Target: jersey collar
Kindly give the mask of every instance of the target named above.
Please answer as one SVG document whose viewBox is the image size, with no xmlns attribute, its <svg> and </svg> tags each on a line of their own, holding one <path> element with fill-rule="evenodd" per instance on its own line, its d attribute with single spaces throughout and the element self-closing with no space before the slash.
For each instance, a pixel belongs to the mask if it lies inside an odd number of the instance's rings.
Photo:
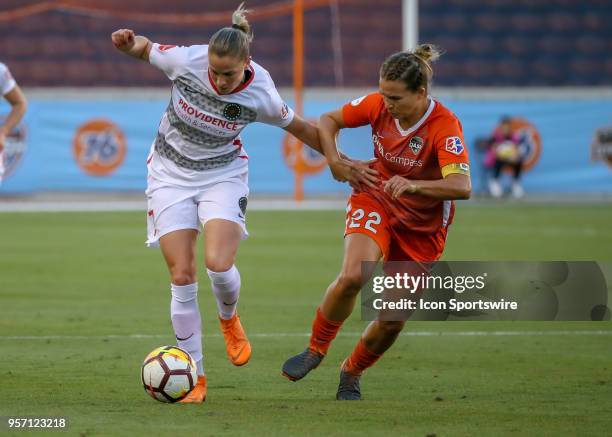
<svg viewBox="0 0 612 437">
<path fill-rule="evenodd" d="M 403 129 L 400 124 L 398 119 L 394 118 L 395 124 L 400 134 L 405 137 L 413 133 L 420 128 L 421 124 L 422 125 L 432 112 L 435 106 L 435 101 L 430 98 L 430 103 L 426 112 L 419 121 L 412 126 L 406 130 Z"/>
</svg>

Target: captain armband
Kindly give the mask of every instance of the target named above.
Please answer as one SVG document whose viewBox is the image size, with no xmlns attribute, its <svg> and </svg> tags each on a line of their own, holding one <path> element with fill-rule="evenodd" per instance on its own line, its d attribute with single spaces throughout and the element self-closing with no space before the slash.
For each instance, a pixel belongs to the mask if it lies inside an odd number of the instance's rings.
<svg viewBox="0 0 612 437">
<path fill-rule="evenodd" d="M 470 169 L 469 164 L 465 163 L 453 163 L 445 166 L 441 168 L 441 172 L 444 179 L 451 174 L 455 174 L 470 175 Z"/>
</svg>

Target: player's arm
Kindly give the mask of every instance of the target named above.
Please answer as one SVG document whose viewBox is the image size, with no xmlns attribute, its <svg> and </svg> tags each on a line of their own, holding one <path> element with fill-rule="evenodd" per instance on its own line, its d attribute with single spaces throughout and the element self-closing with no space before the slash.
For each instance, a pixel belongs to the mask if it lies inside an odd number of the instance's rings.
<svg viewBox="0 0 612 437">
<path fill-rule="evenodd" d="M 341 109 L 321 115 L 318 128 L 320 141 L 322 152 L 326 158 L 334 179 L 342 182 L 347 181 L 353 188 L 360 189 L 361 183 L 374 188 L 378 180 L 378 173 L 373 169 L 368 166 L 368 162 L 364 162 L 350 159 L 340 152 L 338 149 L 336 140 L 340 130 L 346 127 L 343 118 Z"/>
<path fill-rule="evenodd" d="M 15 85 L 4 97 L 11 106 L 11 110 L 5 121 L 0 127 L 0 151 L 2 151 L 7 137 L 10 132 L 22 119 L 27 109 L 27 101 L 23 93 L 18 85 Z"/>
<path fill-rule="evenodd" d="M 385 182 L 384 189 L 394 199 L 404 195 L 412 195 L 416 194 L 441 200 L 452 200 L 469 199 L 471 195 L 471 180 L 469 174 L 451 173 L 442 179 L 436 180 L 410 180 L 399 176 L 395 176 Z"/>
<path fill-rule="evenodd" d="M 323 153 L 319 139 L 319 133 L 317 127 L 296 114 L 295 114 L 291 122 L 284 129 L 305 144 L 309 146 L 318 152 Z"/>
<path fill-rule="evenodd" d="M 149 62 L 149 56 L 152 46 L 152 42 L 147 38 L 143 36 L 136 36 L 133 30 L 127 29 L 120 29 L 112 33 L 111 38 L 113 43 L 117 49 L 128 55 Z"/>
</svg>

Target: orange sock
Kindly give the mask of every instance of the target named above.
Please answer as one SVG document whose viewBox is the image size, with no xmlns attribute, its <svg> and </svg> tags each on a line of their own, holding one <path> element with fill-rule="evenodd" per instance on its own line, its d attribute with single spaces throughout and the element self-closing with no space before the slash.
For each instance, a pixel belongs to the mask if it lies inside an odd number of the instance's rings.
<svg viewBox="0 0 612 437">
<path fill-rule="evenodd" d="M 362 339 L 360 339 L 349 358 L 345 362 L 343 365 L 343 370 L 349 373 L 357 375 L 361 375 L 363 371 L 375 364 L 378 359 L 383 355 L 381 354 L 375 353 L 367 349 Z"/>
<path fill-rule="evenodd" d="M 344 321 L 332 321 L 325 318 L 320 308 L 317 308 L 316 315 L 312 325 L 312 330 L 309 348 L 323 355 L 326 355 L 332 340 L 334 339 Z"/>
</svg>

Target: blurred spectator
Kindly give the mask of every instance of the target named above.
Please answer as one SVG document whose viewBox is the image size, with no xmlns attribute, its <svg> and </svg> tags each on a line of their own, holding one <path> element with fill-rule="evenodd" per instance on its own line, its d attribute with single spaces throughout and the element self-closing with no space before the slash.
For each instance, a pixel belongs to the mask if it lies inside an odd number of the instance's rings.
<svg viewBox="0 0 612 437">
<path fill-rule="evenodd" d="M 520 198 L 524 196 L 524 191 L 520 182 L 520 178 L 523 167 L 523 162 L 526 156 L 527 149 L 521 136 L 517 133 L 512 131 L 511 117 L 503 117 L 499 125 L 493 134 L 490 140 L 490 145 L 484 163 L 484 167 L 493 168 L 493 176 L 489 181 L 489 192 L 494 198 L 499 198 L 503 195 L 504 191 L 500 181 L 502 170 L 511 169 L 513 179 L 511 187 L 512 196 L 516 198 Z"/>
</svg>

